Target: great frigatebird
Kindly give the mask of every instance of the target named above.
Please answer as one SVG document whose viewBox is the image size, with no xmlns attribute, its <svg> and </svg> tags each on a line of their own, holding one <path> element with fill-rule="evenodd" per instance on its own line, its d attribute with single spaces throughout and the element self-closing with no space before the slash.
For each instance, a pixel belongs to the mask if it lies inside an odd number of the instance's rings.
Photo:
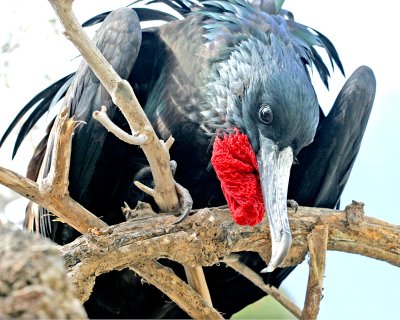
<svg viewBox="0 0 400 320">
<path fill-rule="evenodd" d="M 327 52 L 329 59 L 343 71 L 338 55 L 330 41 L 321 33 L 294 21 L 292 14 L 267 1 L 256 4 L 239 0 L 190 2 L 164 0 L 167 4 L 184 16 L 183 21 L 157 10 L 135 8 L 140 20 L 159 19 L 169 21 L 166 25 L 141 31 L 134 10 L 124 9 L 100 15 L 88 21 L 87 25 L 99 22 L 108 16 L 97 33 L 95 42 L 122 78 L 128 79 L 159 137 L 166 140 L 171 134 L 176 140 L 170 156 L 179 163 L 174 178 L 191 192 L 194 208 L 223 205 L 228 200 L 237 222 L 252 224 L 258 223 L 265 206 L 276 243 L 269 269 L 275 269 L 283 259 L 290 245 L 290 231 L 286 214 L 287 187 L 289 182 L 289 197 L 302 205 L 334 207 L 339 199 L 357 154 L 373 102 L 375 83 L 372 71 L 366 67 L 359 68 L 346 83 L 328 116 L 321 111 L 309 76 L 310 68 L 315 67 L 326 85 L 330 73 L 315 48 L 319 46 Z M 134 187 L 133 181 L 138 180 L 151 185 L 151 175 L 145 158 L 140 148 L 127 145 L 110 134 L 92 118 L 92 112 L 106 104 L 111 119 L 122 128 L 128 131 L 127 123 L 86 64 L 82 63 L 77 72 L 62 79 L 37 95 L 19 114 L 4 136 L 2 142 L 19 119 L 32 108 L 36 107 L 21 129 L 16 145 L 16 149 L 37 119 L 65 94 L 72 115 L 86 123 L 77 129 L 73 141 L 69 190 L 72 197 L 110 224 L 121 223 L 125 219 L 120 208 L 124 201 L 134 208 L 138 200 L 152 201 Z M 184 317 L 178 307 L 170 303 L 154 288 L 144 285 L 133 272 L 126 270 L 99 276 L 92 296 L 85 305 L 90 317 L 129 317 L 133 318 Z M 213 266 L 205 270 L 214 306 L 227 317 L 264 294 L 230 269 Z M 263 198 L 260 203 L 252 200 L 243 203 L 236 197 L 243 183 L 231 182 L 229 164 L 222 161 L 229 155 L 235 164 L 234 173 L 244 167 L 240 176 L 260 177 Z M 52 219 L 42 207 L 38 215 L 39 231 L 60 244 L 68 243 L 79 235 L 73 229 Z M 50 163 L 44 152 L 51 147 L 50 130 L 37 149 L 28 169 L 28 176 L 36 180 L 41 165 L 45 175 Z M 242 253 L 242 261 L 257 272 L 267 265 L 256 253 Z M 278 269 L 263 276 L 265 282 L 278 286 L 292 269 Z M 235 147 L 247 143 L 250 149 L 243 159 Z M 250 220 L 242 215 L 247 209 L 256 214 Z M 178 274 L 182 274 L 180 267 L 166 261 Z M 109 291 L 114 287 L 116 291 L 111 297 Z"/>
</svg>

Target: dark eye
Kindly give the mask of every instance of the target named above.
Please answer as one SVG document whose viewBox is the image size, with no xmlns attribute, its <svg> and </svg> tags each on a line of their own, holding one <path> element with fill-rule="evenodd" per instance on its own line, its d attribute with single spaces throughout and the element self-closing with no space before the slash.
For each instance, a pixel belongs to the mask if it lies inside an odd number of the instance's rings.
<svg viewBox="0 0 400 320">
<path fill-rule="evenodd" d="M 273 119 L 273 114 L 272 110 L 270 106 L 266 105 L 267 106 L 262 106 L 259 111 L 259 119 L 264 123 L 268 125 L 272 123 Z"/>
</svg>

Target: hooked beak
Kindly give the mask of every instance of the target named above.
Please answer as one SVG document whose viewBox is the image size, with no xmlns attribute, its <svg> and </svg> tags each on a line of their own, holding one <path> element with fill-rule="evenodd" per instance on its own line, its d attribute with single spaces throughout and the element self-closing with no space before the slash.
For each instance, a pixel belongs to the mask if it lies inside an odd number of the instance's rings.
<svg viewBox="0 0 400 320">
<path fill-rule="evenodd" d="M 269 222 L 271 236 L 272 248 L 271 259 L 267 267 L 262 270 L 261 273 L 271 272 L 281 265 L 287 254 L 290 248 L 292 240 L 287 211 L 287 195 L 290 171 L 293 161 L 293 149 L 289 146 L 280 151 L 278 146 L 271 140 L 260 135 L 260 149 L 257 155 L 257 160 L 259 168 L 260 180 L 265 207 Z"/>
</svg>

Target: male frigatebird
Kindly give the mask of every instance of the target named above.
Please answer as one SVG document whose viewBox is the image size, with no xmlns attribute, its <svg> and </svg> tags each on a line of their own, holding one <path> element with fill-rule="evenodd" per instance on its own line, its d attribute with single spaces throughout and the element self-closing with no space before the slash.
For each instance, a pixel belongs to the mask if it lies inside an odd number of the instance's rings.
<svg viewBox="0 0 400 320">
<path fill-rule="evenodd" d="M 289 183 L 289 197 L 302 204 L 332 207 L 337 203 L 357 154 L 373 102 L 375 83 L 372 72 L 366 67 L 359 68 L 345 85 L 327 118 L 321 111 L 309 75 L 314 66 L 326 85 L 330 73 L 315 47 L 321 47 L 343 72 L 340 60 L 331 42 L 319 32 L 294 21 L 292 14 L 280 8 L 274 1 L 246 2 L 241 0 L 192 2 L 163 0 L 185 18 L 180 20 L 161 11 L 147 8 L 122 9 L 100 15 L 88 21 L 89 25 L 105 20 L 96 35 L 95 43 L 122 78 L 128 79 L 159 137 L 166 140 L 171 135 L 177 140 L 169 152 L 178 165 L 174 178 L 191 192 L 194 208 L 229 204 L 236 222 L 253 225 L 259 222 L 266 210 L 272 233 L 272 258 L 268 265 L 255 253 L 241 253 L 242 261 L 257 272 L 277 270 L 262 276 L 267 283 L 278 286 L 292 270 L 278 268 L 290 246 L 290 230 L 286 210 L 287 195 Z M 109 108 L 108 116 L 118 125 L 128 131 L 127 123 L 95 76 L 83 61 L 76 74 L 67 76 L 40 93 L 21 111 L 4 136 L 2 142 L 21 117 L 36 105 L 35 109 L 21 129 L 15 151 L 36 120 L 65 94 L 72 116 L 86 123 L 77 129 L 73 140 L 69 189 L 71 196 L 110 225 L 125 220 L 120 208 L 125 200 L 132 208 L 140 200 L 152 201 L 132 185 L 135 179 L 151 185 L 151 176 L 146 159 L 140 149 L 121 142 L 92 118 L 92 113 L 104 104 Z M 139 277 L 128 269 L 98 277 L 94 292 L 85 306 L 90 317 L 138 317 L 149 318 L 185 316 L 175 304 L 170 303 L 154 288 L 141 284 Z M 264 294 L 232 270 L 214 266 L 205 270 L 214 306 L 227 317 Z M 61 244 L 69 243 L 80 234 L 68 226 L 53 220 L 44 208 L 40 208 L 37 218 L 40 232 Z M 45 151 L 51 148 L 50 130 L 39 145 L 28 169 L 28 177 L 38 179 L 40 165 L 44 176 L 50 163 Z M 156 19 L 170 21 L 165 25 L 140 31 L 137 14 L 142 21 Z M 181 275 L 183 270 L 171 262 L 165 262 Z M 114 295 L 110 295 L 110 288 L 115 288 Z"/>
</svg>

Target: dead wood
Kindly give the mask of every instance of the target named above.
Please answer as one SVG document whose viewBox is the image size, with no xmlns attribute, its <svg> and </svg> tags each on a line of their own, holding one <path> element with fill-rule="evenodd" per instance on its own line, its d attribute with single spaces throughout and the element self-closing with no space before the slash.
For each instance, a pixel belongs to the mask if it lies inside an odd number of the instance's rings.
<svg viewBox="0 0 400 320">
<path fill-rule="evenodd" d="M 50 170 L 46 178 L 36 182 L 22 176 L 10 170 L 0 167 L 0 183 L 6 186 L 37 204 L 47 209 L 59 218 L 63 222 L 67 223 L 81 233 L 86 233 L 91 228 L 103 228 L 108 225 L 94 215 L 69 196 L 68 187 L 68 182 L 72 135 L 77 123 L 68 116 L 69 111 L 64 107 L 57 117 L 53 130 L 54 136 L 54 145 Z"/>
<path fill-rule="evenodd" d="M 124 115 L 130 127 L 133 136 L 143 135 L 148 137 L 141 146 L 145 154 L 151 168 L 155 186 L 154 190 L 144 189 L 153 196 L 157 204 L 163 212 L 178 212 L 180 207 L 173 177 L 171 172 L 169 151 L 172 141 L 166 142 L 159 140 L 137 99 L 130 84 L 119 76 L 97 48 L 93 44 L 83 30 L 72 9 L 73 0 L 49 0 L 63 27 L 65 35 L 75 46 L 109 93 L 113 101 Z M 114 131 L 110 126 L 108 130 Z"/>
<path fill-rule="evenodd" d="M 140 144 L 150 166 L 154 183 L 154 190 L 138 182 L 134 182 L 138 188 L 152 196 L 162 212 L 180 212 L 182 220 L 191 208 L 192 202 L 191 198 L 181 205 L 178 198 L 177 187 L 184 194 L 189 194 L 185 188 L 176 184 L 171 171 L 169 149 L 174 141 L 172 136 L 165 142 L 158 138 L 137 99 L 133 90 L 128 81 L 121 79 L 97 48 L 92 43 L 78 21 L 72 9 L 73 0 L 49 0 L 63 27 L 65 36 L 74 44 L 110 95 L 113 101 L 121 111 L 129 124 L 131 132 L 131 136 L 125 134 L 107 118 L 106 109 L 102 107 L 100 112 L 95 112 L 93 116 L 103 124 L 109 130 L 126 142 L 133 141 Z M 202 277 L 202 270 L 186 266 L 187 279 L 197 279 L 191 283 L 200 286 L 195 288 L 206 300 L 211 301 L 206 283 Z M 137 142 L 137 136 L 143 137 L 142 143 Z"/>
<path fill-rule="evenodd" d="M 308 246 L 310 254 L 309 269 L 309 275 L 306 295 L 303 312 L 302 313 L 300 319 L 316 319 L 319 312 L 319 308 L 322 297 L 323 283 L 325 268 L 326 253 L 328 236 L 328 225 L 317 225 L 307 237 Z"/>
<path fill-rule="evenodd" d="M 95 235 L 87 234 L 66 245 L 62 249 L 69 275 L 76 287 L 79 298 L 84 302 L 90 294 L 96 276 L 111 270 L 127 268 L 147 260 L 167 258 L 185 265 L 209 266 L 221 262 L 232 253 L 243 251 L 258 251 L 265 261 L 269 261 L 271 249 L 268 224 L 266 220 L 254 227 L 245 227 L 234 224 L 228 209 L 206 208 L 189 217 L 179 225 L 173 225 L 175 218 L 170 215 L 140 216 L 133 220 L 102 230 Z M 329 225 L 327 249 L 359 254 L 400 266 L 400 227 L 366 216 L 358 231 L 349 227 L 345 211 L 300 207 L 296 213 L 289 209 L 289 218 L 293 235 L 293 246 L 284 262 L 284 266 L 298 265 L 303 261 L 308 251 L 307 235 L 318 225 Z"/>
<path fill-rule="evenodd" d="M 239 255 L 235 254 L 231 254 L 224 261 L 228 266 L 232 268 L 252 282 L 255 285 L 272 297 L 295 316 L 300 319 L 302 312 L 302 310 L 289 299 L 284 293 L 280 291 L 275 287 L 265 284 L 265 283 L 262 277 L 244 264 L 239 261 Z"/>
<path fill-rule="evenodd" d="M 94 215 L 90 221 L 91 214 L 74 202 L 67 194 L 68 156 L 56 157 L 64 151 L 55 147 L 54 168 L 60 168 L 59 173 L 54 175 L 50 172 L 49 179 L 37 184 L 0 167 L 0 182 L 48 209 L 79 231 L 86 234 L 61 249 L 68 269 L 68 276 L 73 282 L 80 301 L 87 301 L 97 276 L 108 271 L 130 268 L 165 293 L 194 318 L 220 318 L 218 312 L 213 309 L 205 291 L 199 287 L 204 299 L 167 269 L 154 261 L 160 258 L 167 258 L 181 263 L 189 269 L 199 270 L 200 266 L 207 266 L 224 261 L 234 253 L 242 251 L 258 251 L 266 262 L 270 259 L 271 242 L 267 220 L 254 227 L 244 227 L 235 225 L 227 209 L 203 209 L 179 225 L 173 224 L 175 218 L 170 215 L 159 215 L 143 216 L 119 225 L 108 227 Z M 72 0 L 50 0 L 65 29 L 65 34 L 76 46 L 110 94 L 127 119 L 133 136 L 144 136 L 142 147 L 149 161 L 156 186 L 154 190 L 141 186 L 142 190 L 150 193 L 163 211 L 176 212 L 179 206 L 175 183 L 171 173 L 168 150 L 173 140 L 161 141 L 156 137 L 129 84 L 119 77 L 83 32 L 72 11 Z M 293 235 L 293 244 L 283 266 L 297 265 L 303 261 L 311 244 L 307 240 L 308 234 L 321 225 L 329 229 L 326 242 L 326 249 L 359 254 L 400 266 L 400 227 L 363 215 L 362 206 L 358 205 L 344 211 L 300 207 L 296 214 L 289 210 L 291 227 Z M 246 276 L 246 270 L 232 262 L 231 267 Z M 84 221 L 77 222 L 81 216 L 71 209 L 84 211 Z M 203 283 L 200 272 L 191 283 Z M 55 139 L 58 146 L 70 143 Z M 322 289 L 322 281 L 317 281 L 318 287 Z M 128 142 L 131 137 L 124 137 Z"/>
<path fill-rule="evenodd" d="M 66 277 L 66 272 L 60 252 L 56 245 L 48 240 L 22 231 L 11 224 L 4 224 L 0 223 L 0 319 L 16 318 L 57 319 L 87 319 L 86 314 L 79 300 L 75 298 L 73 287 Z"/>
<path fill-rule="evenodd" d="M 213 308 L 206 299 L 205 299 L 190 286 L 179 278 L 175 274 L 171 269 L 164 266 L 155 261 L 152 260 L 146 261 L 132 265 L 131 269 L 140 276 L 157 287 L 194 319 L 223 319 L 219 312 Z"/>
</svg>

